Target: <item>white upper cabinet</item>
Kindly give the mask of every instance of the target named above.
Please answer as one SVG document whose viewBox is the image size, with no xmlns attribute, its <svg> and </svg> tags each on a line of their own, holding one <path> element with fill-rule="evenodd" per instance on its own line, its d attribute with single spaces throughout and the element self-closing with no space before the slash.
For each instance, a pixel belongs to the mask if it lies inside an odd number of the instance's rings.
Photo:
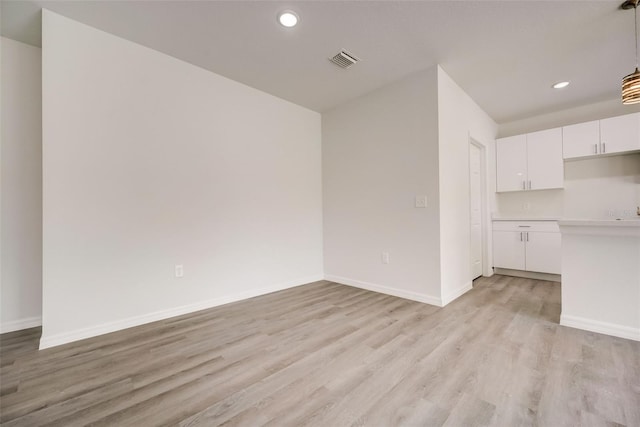
<svg viewBox="0 0 640 427">
<path fill-rule="evenodd" d="M 563 127 L 563 158 L 567 159 L 587 157 L 597 155 L 621 153 L 640 150 L 640 112 L 621 116 L 583 123 Z"/>
<path fill-rule="evenodd" d="M 563 159 L 583 157 L 598 154 L 600 141 L 600 120 L 593 121 L 562 127 L 563 139 Z"/>
<path fill-rule="evenodd" d="M 564 186 L 564 159 L 569 159 L 634 152 L 640 151 L 640 112 L 626 115 L 567 126 L 500 139 L 496 140 L 496 192 L 522 191 L 561 188 Z"/>
<path fill-rule="evenodd" d="M 562 128 L 557 128 L 538 132 L 499 139 L 496 142 L 497 186 L 497 192 L 518 191 L 558 188 L 563 188 L 564 174 L 564 167 L 562 155 Z"/>
<path fill-rule="evenodd" d="M 640 150 L 640 113 L 637 113 L 600 120 L 600 134 L 601 154 L 617 153 L 636 150 Z"/>
<path fill-rule="evenodd" d="M 527 134 L 527 148 L 528 176 L 527 189 L 532 190 L 562 188 L 564 181 L 564 168 L 562 148 L 562 128 L 556 128 L 548 130 Z"/>
<path fill-rule="evenodd" d="M 526 188 L 527 172 L 527 158 L 526 135 L 520 135 L 512 137 L 504 138 L 497 140 L 496 144 L 497 180 L 497 191 L 500 192 L 524 190 Z"/>
</svg>

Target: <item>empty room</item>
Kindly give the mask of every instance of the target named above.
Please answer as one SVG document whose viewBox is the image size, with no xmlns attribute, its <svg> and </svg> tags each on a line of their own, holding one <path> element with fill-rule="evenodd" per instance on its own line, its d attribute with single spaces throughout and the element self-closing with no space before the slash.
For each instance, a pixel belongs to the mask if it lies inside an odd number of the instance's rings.
<svg viewBox="0 0 640 427">
<path fill-rule="evenodd" d="M 0 425 L 5 426 L 566 426 L 640 426 L 640 89 L 638 1 L 380 1 L 0 0 Z"/>
</svg>

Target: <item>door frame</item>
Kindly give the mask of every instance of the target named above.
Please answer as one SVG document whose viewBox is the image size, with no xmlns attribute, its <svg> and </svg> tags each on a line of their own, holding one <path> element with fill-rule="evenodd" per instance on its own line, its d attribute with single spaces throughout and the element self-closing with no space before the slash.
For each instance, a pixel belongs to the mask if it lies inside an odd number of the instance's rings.
<svg viewBox="0 0 640 427">
<path fill-rule="evenodd" d="M 480 181 L 481 203 L 481 236 L 482 258 L 482 276 L 492 276 L 493 272 L 490 266 L 489 258 L 488 233 L 488 214 L 487 210 L 488 206 L 487 193 L 487 147 L 471 136 L 469 134 L 469 154 L 472 145 L 480 150 Z M 470 173 L 471 159 L 470 153 L 468 157 L 469 159 L 468 169 L 469 175 L 469 198 L 471 189 L 470 183 L 471 175 Z M 469 206 L 469 213 L 471 210 Z"/>
</svg>

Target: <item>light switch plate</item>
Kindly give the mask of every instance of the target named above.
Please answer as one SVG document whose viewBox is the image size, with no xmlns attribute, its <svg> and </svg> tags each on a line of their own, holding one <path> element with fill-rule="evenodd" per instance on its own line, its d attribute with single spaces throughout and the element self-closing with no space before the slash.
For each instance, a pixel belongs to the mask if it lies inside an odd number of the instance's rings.
<svg viewBox="0 0 640 427">
<path fill-rule="evenodd" d="M 426 208 L 427 206 L 427 196 L 423 195 L 419 196 L 416 196 L 415 199 L 415 207 L 418 208 Z"/>
</svg>

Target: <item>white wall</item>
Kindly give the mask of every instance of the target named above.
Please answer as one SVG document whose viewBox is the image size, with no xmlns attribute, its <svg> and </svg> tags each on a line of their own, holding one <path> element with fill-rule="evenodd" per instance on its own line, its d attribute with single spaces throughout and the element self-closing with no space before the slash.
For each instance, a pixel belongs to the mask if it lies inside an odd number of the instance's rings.
<svg viewBox="0 0 640 427">
<path fill-rule="evenodd" d="M 43 15 L 43 67 L 44 283 L 42 348 L 190 311 L 322 279 L 321 115 L 183 62 L 44 10 Z M 174 278 L 174 265 L 184 264 L 184 278 Z"/>
<path fill-rule="evenodd" d="M 437 96 L 437 68 L 433 67 L 342 105 L 324 114 L 322 118 L 323 152 L 324 234 L 325 277 L 330 280 L 440 305 L 440 291 Z M 428 208 L 414 208 L 415 195 L 428 195 Z M 383 264 L 380 257 L 383 250 L 390 253 L 390 264 Z"/>
<path fill-rule="evenodd" d="M 627 217 L 636 217 L 636 210 L 640 203 L 640 154 L 626 155 L 576 161 L 565 162 L 564 217 L 572 218 L 614 219 Z"/>
<path fill-rule="evenodd" d="M 553 190 L 546 190 L 519 192 L 496 193 L 496 207 L 494 214 L 498 216 L 522 216 L 560 218 L 564 216 L 564 200 L 565 190 L 561 189 L 555 189 Z"/>
<path fill-rule="evenodd" d="M 620 98 L 587 104 L 581 106 L 538 115 L 532 116 L 528 118 L 506 123 L 500 123 L 498 131 L 498 138 L 506 137 L 531 132 L 606 118 L 618 116 L 635 112 L 640 112 L 640 104 L 632 105 L 623 105 Z M 558 91 L 558 96 L 562 96 L 562 91 Z M 566 90 L 573 90 L 571 86 Z"/>
<path fill-rule="evenodd" d="M 6 332 L 40 325 L 42 298 L 42 179 L 41 86 L 41 49 L 1 37 L 0 43 L 1 57 L 1 208 L 1 244 L 2 250 L 0 284 L 0 332 Z"/>
<path fill-rule="evenodd" d="M 640 158 L 637 154 L 565 162 L 565 186 L 563 190 L 547 190 L 524 192 L 501 193 L 496 195 L 496 214 L 504 216 L 517 215 L 578 218 L 609 219 L 613 217 L 625 217 L 634 216 L 636 207 L 640 204 Z M 619 99 L 615 99 L 533 117 L 523 120 L 499 125 L 499 135 L 503 137 L 626 114 L 640 111 L 640 105 L 624 106 Z"/>
<path fill-rule="evenodd" d="M 559 324 L 640 341 L 640 236 L 637 227 L 599 227 L 595 224 L 589 227 L 561 226 L 562 238 L 562 311 Z"/>
<path fill-rule="evenodd" d="M 491 256 L 489 212 L 493 203 L 493 195 L 495 191 L 495 136 L 497 132 L 497 125 L 446 73 L 442 68 L 438 67 L 439 165 L 440 211 L 440 246 L 443 302 L 446 304 L 471 288 L 470 221 L 469 146 L 471 138 L 484 146 L 487 188 L 485 219 L 484 224 L 487 235 L 483 271 L 490 276 L 492 263 Z"/>
</svg>

